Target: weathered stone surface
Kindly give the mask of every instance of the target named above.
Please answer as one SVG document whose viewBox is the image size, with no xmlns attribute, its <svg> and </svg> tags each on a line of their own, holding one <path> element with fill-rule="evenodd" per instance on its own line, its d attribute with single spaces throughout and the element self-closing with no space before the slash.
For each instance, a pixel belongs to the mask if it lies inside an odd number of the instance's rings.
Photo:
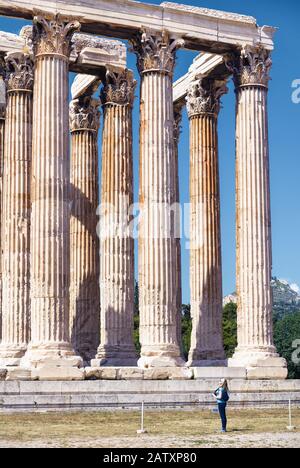
<svg viewBox="0 0 300 468">
<path fill-rule="evenodd" d="M 135 368 L 120 368 L 118 371 L 118 379 L 121 380 L 143 380 L 144 376 L 144 373 L 143 369 Z"/>
<path fill-rule="evenodd" d="M 128 39 L 139 33 L 141 26 L 151 30 L 155 33 L 159 33 L 163 30 L 174 31 L 174 37 L 182 36 L 186 38 L 186 47 L 195 50 L 203 50 L 203 43 L 205 48 L 213 52 L 227 52 L 230 47 L 240 49 L 246 44 L 260 43 L 271 51 L 274 47 L 273 42 L 274 28 L 265 26 L 261 29 L 257 24 L 255 18 L 242 15 L 192 6 L 180 5 L 168 2 L 157 5 L 147 4 L 130 0 L 102 0 L 98 2 L 91 0 L 84 0 L 84 16 L 81 2 L 69 0 L 60 1 L 59 10 L 64 16 L 83 18 L 82 25 L 82 32 L 86 32 Z M 35 13 L 36 9 L 57 13 L 57 6 L 55 2 L 51 3 L 47 0 L 0 0 L 0 13 L 4 15 L 31 18 Z"/>
<path fill-rule="evenodd" d="M 174 179 L 175 189 L 175 203 L 180 204 L 180 191 L 179 168 L 179 143 L 181 131 L 181 125 L 183 114 L 183 105 L 180 103 L 174 106 L 174 130 L 173 134 L 174 140 L 174 152 L 175 156 L 174 167 L 175 175 Z M 174 218 L 175 230 L 176 252 L 176 292 L 177 290 L 176 299 L 176 310 L 181 312 L 182 308 L 182 269 L 181 246 L 181 217 L 179 213 L 176 213 Z M 179 345 L 182 356 L 183 354 L 182 331 L 182 317 L 181 313 L 177 313 L 177 341 Z"/>
<path fill-rule="evenodd" d="M 118 369 L 116 368 L 108 368 L 92 367 L 88 367 L 86 368 L 85 369 L 85 376 L 86 380 L 115 380 L 117 379 L 117 375 Z"/>
<path fill-rule="evenodd" d="M 271 221 L 268 130 L 267 102 L 268 86 L 272 62 L 269 52 L 260 47 L 245 47 L 240 54 L 234 55 L 226 61 L 227 66 L 233 74 L 236 87 L 237 105 L 237 116 L 236 133 L 237 137 L 236 158 L 236 163 L 237 247 L 237 284 L 238 306 L 238 347 L 232 359 L 229 360 L 229 367 L 256 367 L 258 360 L 268 358 L 275 359 L 275 364 L 278 357 L 274 344 L 273 333 L 271 280 L 272 272 Z M 250 371 L 250 375 L 264 375 L 263 371 Z M 286 365 L 282 359 L 283 370 L 278 372 L 283 376 L 286 372 Z"/>
<path fill-rule="evenodd" d="M 170 372 L 168 368 L 155 368 L 151 369 L 144 369 L 144 380 L 168 380 Z"/>
<path fill-rule="evenodd" d="M 245 368 L 238 368 L 216 367 L 196 367 L 192 369 L 194 374 L 194 379 L 219 379 L 223 378 L 230 379 L 246 379 L 247 374 Z"/>
<path fill-rule="evenodd" d="M 140 339 L 142 347 L 139 366 L 143 368 L 154 367 L 171 367 L 183 365 L 177 335 L 179 310 L 177 310 L 177 244 L 173 229 L 167 221 L 170 216 L 170 210 L 176 201 L 176 155 L 174 149 L 174 116 L 172 86 L 172 80 L 175 63 L 175 52 L 182 45 L 182 41 L 173 40 L 166 34 L 152 35 L 145 33 L 134 41 L 134 49 L 137 55 L 137 62 L 142 81 L 141 85 L 140 168 L 140 206 L 139 243 Z"/>
<path fill-rule="evenodd" d="M 81 358 L 76 356 L 64 357 L 58 358 L 54 358 L 50 357 L 46 358 L 42 355 L 40 359 L 34 359 L 30 362 L 33 368 L 51 367 L 73 367 L 77 368 L 81 366 L 82 362 Z"/>
<path fill-rule="evenodd" d="M 288 374 L 288 369 L 284 367 L 258 367 L 256 368 L 247 368 L 247 379 L 250 380 L 284 380 L 287 378 Z"/>
<path fill-rule="evenodd" d="M 191 202 L 190 257 L 191 314 L 193 321 L 193 325 L 189 358 L 189 365 L 197 367 L 206 360 L 225 360 L 222 335 L 222 276 L 221 243 L 220 190 L 218 153 L 217 125 L 221 96 L 227 92 L 226 82 L 204 78 L 192 82 L 188 90 L 187 99 L 187 106 L 190 122 L 190 198 Z"/>
<path fill-rule="evenodd" d="M 169 380 L 188 380 L 193 379 L 193 370 L 182 367 L 183 368 L 175 368 L 169 369 Z"/>
<path fill-rule="evenodd" d="M 173 95 L 174 103 L 180 103 L 185 104 L 185 99 L 188 92 L 189 87 L 191 83 L 195 81 L 199 76 L 203 77 L 212 75 L 214 72 L 217 76 L 220 69 L 223 73 L 223 67 L 225 68 L 224 64 L 222 68 L 223 60 L 223 56 L 207 53 L 202 53 L 195 58 L 192 64 L 189 68 L 188 73 L 176 81 L 173 86 Z M 228 76 L 229 74 L 228 70 L 227 72 Z"/>
<path fill-rule="evenodd" d="M 0 411 L 10 410 L 14 411 L 27 410 L 25 411 L 52 409 L 59 411 L 66 410 L 90 409 L 107 410 L 108 405 L 113 408 L 130 408 L 134 407 L 140 410 L 142 400 L 146 403 L 148 407 L 160 407 L 164 408 L 177 406 L 207 408 L 216 405 L 211 393 L 218 387 L 219 379 L 199 379 L 201 380 L 172 381 L 168 380 L 164 381 L 137 380 L 133 381 L 111 381 L 107 380 L 95 381 L 66 381 L 62 382 L 36 381 L 25 382 L 0 381 L 0 398 L 1 402 Z M 285 407 L 286 411 L 289 398 L 296 402 L 300 397 L 300 380 L 285 381 L 277 380 L 270 381 L 264 380 L 230 380 L 230 387 L 231 397 L 229 405 L 247 407 Z"/>
<path fill-rule="evenodd" d="M 70 103 L 71 157 L 71 195 L 72 203 L 70 227 L 70 317 L 69 321 L 71 342 L 76 354 L 82 357 L 86 364 L 95 356 L 99 343 L 100 321 L 99 272 L 100 267 L 99 250 L 99 241 L 97 233 L 97 225 L 98 221 L 97 210 L 99 204 L 98 195 L 98 146 L 97 141 L 100 122 L 99 100 L 92 97 L 97 85 L 88 90 L 86 94 Z"/>
<path fill-rule="evenodd" d="M 101 94 L 104 116 L 104 126 L 102 140 L 102 170 L 101 203 L 102 209 L 100 213 L 100 291 L 101 312 L 100 327 L 100 344 L 96 357 L 97 365 L 106 366 L 125 366 L 136 365 L 137 357 L 133 341 L 134 287 L 134 241 L 131 230 L 132 216 L 129 211 L 133 203 L 133 164 L 132 141 L 132 109 L 136 84 L 131 71 L 127 70 L 118 75 L 110 71 L 107 72 L 105 85 Z"/>
<path fill-rule="evenodd" d="M 31 370 L 18 367 L 13 367 L 7 369 L 6 381 L 19 381 L 23 380 L 28 381 L 26 380 L 31 380 Z"/>
<path fill-rule="evenodd" d="M 85 373 L 83 369 L 79 369 L 75 367 L 52 367 L 48 365 L 46 366 L 37 368 L 32 370 L 31 376 L 33 380 L 48 381 L 77 381 L 84 380 L 85 376 Z"/>
<path fill-rule="evenodd" d="M 33 138 L 31 184 L 31 198 L 32 204 L 31 223 L 31 341 L 22 363 L 25 368 L 37 360 L 74 357 L 74 352 L 70 343 L 69 328 L 70 234 L 70 198 L 69 186 L 70 174 L 69 151 L 69 126 L 68 103 L 69 57 L 73 32 L 81 26 L 77 21 L 66 23 L 57 15 L 50 19 L 42 16 L 34 17 L 34 32 L 35 72 Z M 73 369 L 69 373 L 77 371 Z"/>
<path fill-rule="evenodd" d="M 89 81 L 92 83 L 100 78 L 104 79 L 107 67 L 108 66 L 116 72 L 120 69 L 126 68 L 127 56 L 126 45 L 119 41 L 104 38 L 88 34 L 75 33 L 72 39 L 72 49 L 70 57 L 70 69 L 72 72 L 89 74 Z M 32 51 L 32 26 L 28 25 L 23 27 L 19 35 L 4 32 L 0 32 L 0 52 L 5 53 L 20 53 Z M 74 99 L 86 91 L 80 87 L 82 83 L 87 80 L 87 75 L 83 75 L 83 82 L 80 78 L 72 89 L 72 98 Z M 74 90 L 77 95 L 73 95 Z M 98 76 L 90 76 L 94 74 Z"/>
<path fill-rule="evenodd" d="M 32 151 L 32 125 L 33 63 L 28 55 L 16 52 L 6 55 L 7 99 L 3 173 L 2 198 L 2 237 L 1 241 L 2 261 L 2 342 L 0 346 L 0 364 L 4 366 L 9 365 L 19 365 L 21 359 L 24 355 L 28 344 L 30 333 L 30 218 L 31 211 L 30 190 L 31 157 Z"/>
<path fill-rule="evenodd" d="M 7 373 L 7 369 L 0 369 L 0 381 L 2 381 L 6 379 Z"/>
</svg>

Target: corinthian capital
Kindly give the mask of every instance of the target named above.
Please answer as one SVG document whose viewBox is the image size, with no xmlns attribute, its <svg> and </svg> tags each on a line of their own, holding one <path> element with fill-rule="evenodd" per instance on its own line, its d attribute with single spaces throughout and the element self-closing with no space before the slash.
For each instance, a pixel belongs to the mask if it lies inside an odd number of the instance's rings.
<svg viewBox="0 0 300 468">
<path fill-rule="evenodd" d="M 74 32 L 80 30 L 80 24 L 77 20 L 67 21 L 63 20 L 59 14 L 58 14 L 49 19 L 42 15 L 35 16 L 33 22 L 34 26 L 33 31 L 33 42 L 35 51 L 35 55 L 60 55 L 69 58 L 71 50 L 71 41 Z"/>
<path fill-rule="evenodd" d="M 211 114 L 218 115 L 220 108 L 220 98 L 229 91 L 226 85 L 226 81 L 219 81 L 214 79 L 208 78 L 201 78 L 193 82 L 189 87 L 186 100 L 187 100 L 187 108 L 189 119 L 197 115 L 206 114 Z"/>
<path fill-rule="evenodd" d="M 137 82 L 134 80 L 132 71 L 126 69 L 122 73 L 116 74 L 110 71 L 107 71 L 105 83 L 101 95 L 101 100 L 103 105 L 113 104 L 120 105 L 128 105 L 133 106 L 135 89 L 136 89 Z"/>
<path fill-rule="evenodd" d="M 34 76 L 33 67 L 33 63 L 29 55 L 25 54 L 21 52 L 17 52 L 8 54 L 5 59 L 7 72 L 6 79 L 7 90 L 8 92 L 17 90 L 22 91 L 33 91 Z"/>
<path fill-rule="evenodd" d="M 138 69 L 141 74 L 154 71 L 171 75 L 173 74 L 176 58 L 176 51 L 184 45 L 184 41 L 180 39 L 176 40 L 174 39 L 170 39 L 168 32 L 164 31 L 160 34 L 153 35 L 147 31 L 144 31 L 134 39 L 131 41 L 133 49 L 137 56 L 137 65 Z"/>
<path fill-rule="evenodd" d="M 93 99 L 91 95 L 84 95 L 79 98 L 75 100 L 71 101 L 69 114 L 70 128 L 70 132 L 83 131 L 97 132 L 99 128 L 100 120 L 100 113 L 99 109 L 100 101 L 95 99 Z"/>
<path fill-rule="evenodd" d="M 225 61 L 227 67 L 233 75 L 236 88 L 247 86 L 262 86 L 267 87 L 270 79 L 270 71 L 272 64 L 272 60 L 269 52 L 260 46 L 258 47 L 254 47 L 246 46 L 241 52 L 240 54 L 236 55 L 228 56 Z"/>
<path fill-rule="evenodd" d="M 182 116 L 184 104 L 180 102 L 181 103 L 176 103 L 174 106 L 174 138 L 175 144 L 178 144 L 179 141 L 182 128 L 181 124 L 183 115 Z"/>
</svg>

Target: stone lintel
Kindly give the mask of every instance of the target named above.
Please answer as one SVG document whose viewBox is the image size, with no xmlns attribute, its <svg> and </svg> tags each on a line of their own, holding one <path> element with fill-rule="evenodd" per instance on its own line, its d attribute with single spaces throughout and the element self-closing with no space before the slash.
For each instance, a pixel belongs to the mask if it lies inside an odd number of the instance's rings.
<svg viewBox="0 0 300 468">
<path fill-rule="evenodd" d="M 185 39 L 185 47 L 189 49 L 223 53 L 233 50 L 239 49 L 246 44 L 252 45 L 258 43 L 269 50 L 273 49 L 273 36 L 276 29 L 266 26 L 260 28 L 254 18 L 225 12 L 167 2 L 160 5 L 153 5 L 131 0 L 87 0 L 80 2 L 73 0 L 0 0 L 0 15 L 28 19 L 32 19 L 37 9 L 50 14 L 56 14 L 58 10 L 62 17 L 76 17 L 81 21 L 81 31 L 101 35 L 126 39 L 131 39 L 143 28 L 151 29 L 154 33 L 165 29 L 171 32 L 173 37 L 181 37 Z"/>
<path fill-rule="evenodd" d="M 75 33 L 72 42 L 73 45 L 70 60 L 70 71 L 73 72 L 87 74 L 94 74 L 103 79 L 108 67 L 113 70 L 117 71 L 126 67 L 127 59 L 126 45 L 119 41 L 105 39 L 86 34 Z M 22 28 L 21 35 L 18 35 L 4 32 L 0 32 L 0 53 L 20 52 L 26 50 L 26 39 L 22 32 L 25 28 Z"/>
<path fill-rule="evenodd" d="M 189 72 L 176 81 L 173 86 L 174 99 L 174 103 L 180 103 L 184 106 L 186 102 L 185 99 L 187 95 L 187 92 L 191 83 L 200 77 L 209 77 L 221 80 L 225 79 L 229 76 L 229 72 L 224 63 L 223 57 L 219 55 L 208 53 L 202 53 L 194 59 L 194 60 L 188 71 Z"/>
</svg>

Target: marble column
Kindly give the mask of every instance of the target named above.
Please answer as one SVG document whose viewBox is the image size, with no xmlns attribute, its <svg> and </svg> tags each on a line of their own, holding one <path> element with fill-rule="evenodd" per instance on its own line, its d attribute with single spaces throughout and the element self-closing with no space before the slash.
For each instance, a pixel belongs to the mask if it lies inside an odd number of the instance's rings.
<svg viewBox="0 0 300 468">
<path fill-rule="evenodd" d="M 286 377 L 286 362 L 276 354 L 273 338 L 271 277 L 272 265 L 270 190 L 267 98 L 268 92 L 269 74 L 272 63 L 270 54 L 262 48 L 245 48 L 240 55 L 227 60 L 228 68 L 233 72 L 236 89 L 237 103 L 236 152 L 236 159 L 237 223 L 237 283 L 238 305 L 238 348 L 229 365 L 233 366 L 260 367 L 265 367 L 262 377 L 267 376 L 269 371 L 271 377 Z"/>
<path fill-rule="evenodd" d="M 182 117 L 183 107 L 184 107 L 182 103 L 178 103 L 174 105 L 174 141 L 175 163 L 175 175 L 174 179 L 175 185 L 175 203 L 177 204 L 176 223 L 176 231 L 175 235 L 176 241 L 176 282 L 177 298 L 176 302 L 177 316 L 177 341 L 183 354 L 182 341 L 182 286 L 181 263 L 181 212 L 180 201 L 179 178 L 179 154 L 178 147 L 180 138 Z"/>
<path fill-rule="evenodd" d="M 72 33 L 81 27 L 77 21 L 66 22 L 57 15 L 49 19 L 40 15 L 34 18 L 33 38 L 35 62 L 32 169 L 31 182 L 32 213 L 31 220 L 31 341 L 22 364 L 35 367 L 44 366 L 54 367 L 58 374 L 62 373 L 60 368 L 76 367 L 81 364 L 81 359 L 75 356 L 70 342 L 69 329 L 70 233 L 70 181 L 68 100 L 69 90 L 69 60 Z"/>
<path fill-rule="evenodd" d="M 189 356 L 189 365 L 196 367 L 207 366 L 220 366 L 225 365 L 225 355 L 223 346 L 222 327 L 222 271 L 221 248 L 220 203 L 220 192 L 218 150 L 218 138 L 217 125 L 220 106 L 220 98 L 227 90 L 226 83 L 208 78 L 204 78 L 195 81 L 190 86 L 187 97 L 187 107 L 190 124 L 190 192 L 191 214 L 190 241 L 190 276 L 191 298 L 191 314 L 193 322 L 191 345 Z"/>
<path fill-rule="evenodd" d="M 4 152 L 5 121 L 6 115 L 6 87 L 5 83 L 6 67 L 5 61 L 3 56 L 0 56 L 0 252 L 2 252 L 1 245 L 1 230 L 2 196 L 3 174 Z M 0 344 L 2 340 L 2 262 L 0 259 Z"/>
<path fill-rule="evenodd" d="M 182 41 L 171 39 L 166 31 L 153 37 L 151 33 L 145 32 L 133 41 L 134 49 L 138 58 L 138 67 L 141 77 L 141 99 L 140 114 L 141 118 L 140 135 L 140 206 L 139 241 L 139 280 L 140 302 L 140 339 L 142 347 L 139 367 L 171 367 L 183 365 L 177 333 L 178 323 L 177 270 L 177 243 L 175 233 L 175 217 L 172 211 L 176 200 L 176 158 L 174 146 L 174 118 L 172 81 L 177 48 L 182 45 Z"/>
<path fill-rule="evenodd" d="M 32 139 L 32 105 L 33 83 L 33 63 L 29 56 L 22 53 L 9 53 L 6 58 L 7 77 L 6 81 L 7 91 L 7 107 L 4 146 L 4 160 L 2 206 L 1 224 L 2 228 L 1 244 L 2 254 L 2 295 L 3 299 L 2 308 L 2 342 L 0 348 L 0 365 L 9 366 L 18 366 L 26 351 L 29 339 L 30 304 L 30 182 Z"/>
<path fill-rule="evenodd" d="M 138 363 L 133 340 L 134 294 L 134 242 L 132 230 L 132 217 L 130 212 L 133 202 L 133 163 L 132 140 L 132 111 L 136 84 L 131 71 L 126 70 L 118 75 L 108 71 L 105 84 L 101 94 L 104 116 L 104 124 L 102 142 L 102 172 L 100 226 L 100 300 L 101 304 L 100 333 L 100 344 L 96 357 L 92 362 L 92 366 L 134 366 Z"/>
<path fill-rule="evenodd" d="M 92 97 L 94 88 L 70 103 L 71 158 L 71 194 L 72 206 L 70 228 L 70 246 L 71 250 L 70 267 L 70 337 L 75 352 L 83 358 L 84 363 L 88 363 L 95 355 L 99 343 L 100 313 L 99 272 L 99 241 L 97 233 L 97 210 L 99 202 L 98 189 L 98 131 L 100 122 L 99 101 Z"/>
</svg>

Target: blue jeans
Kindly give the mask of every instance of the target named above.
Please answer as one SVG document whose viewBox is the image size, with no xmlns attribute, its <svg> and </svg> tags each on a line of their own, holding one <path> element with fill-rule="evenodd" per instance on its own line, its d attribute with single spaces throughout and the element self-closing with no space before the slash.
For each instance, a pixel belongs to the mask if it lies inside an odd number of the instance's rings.
<svg viewBox="0 0 300 468">
<path fill-rule="evenodd" d="M 220 416 L 222 423 L 222 430 L 225 431 L 226 431 L 227 427 L 227 423 L 226 410 L 227 403 L 218 403 L 218 407 Z"/>
</svg>

